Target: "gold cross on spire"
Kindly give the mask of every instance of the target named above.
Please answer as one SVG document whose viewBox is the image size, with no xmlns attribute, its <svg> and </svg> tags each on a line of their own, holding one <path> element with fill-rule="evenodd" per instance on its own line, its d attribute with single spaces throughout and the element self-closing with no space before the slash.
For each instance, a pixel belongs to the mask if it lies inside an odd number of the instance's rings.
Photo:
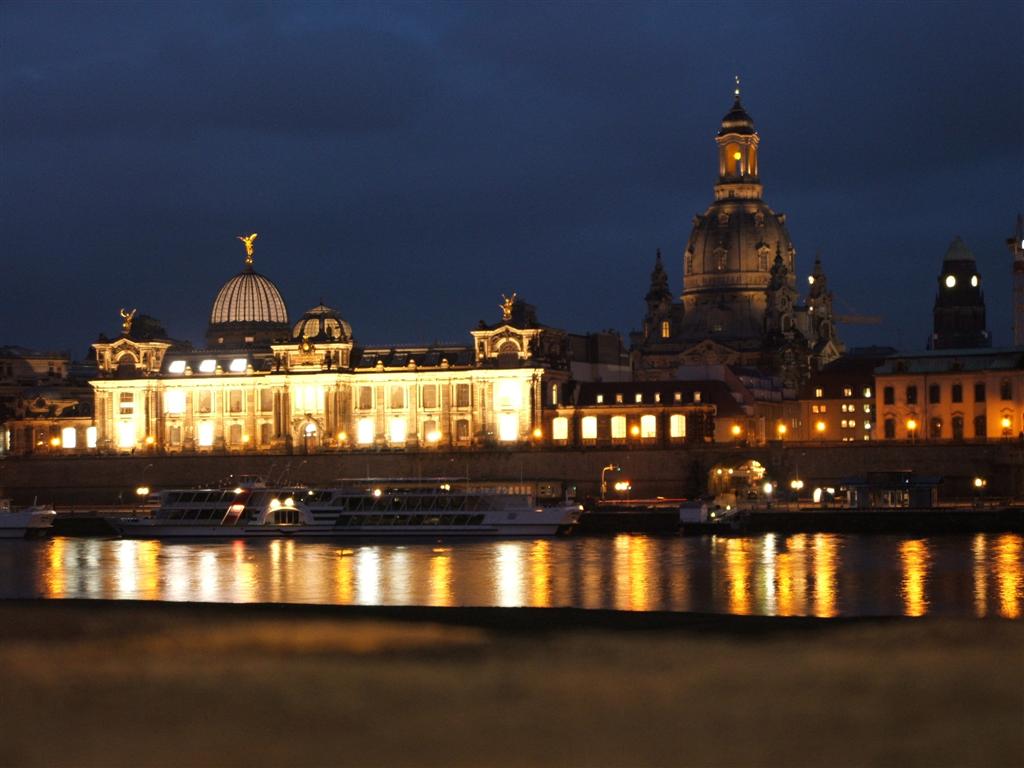
<svg viewBox="0 0 1024 768">
<path fill-rule="evenodd" d="M 735 76 L 735 86 L 734 94 L 737 101 L 739 100 L 740 94 L 740 77 L 737 73 Z"/>
<path fill-rule="evenodd" d="M 253 243 L 258 236 L 258 233 L 253 233 L 247 236 L 237 236 L 237 239 L 243 242 L 246 250 L 246 258 L 245 262 L 247 266 L 252 266 L 254 249 Z"/>
</svg>

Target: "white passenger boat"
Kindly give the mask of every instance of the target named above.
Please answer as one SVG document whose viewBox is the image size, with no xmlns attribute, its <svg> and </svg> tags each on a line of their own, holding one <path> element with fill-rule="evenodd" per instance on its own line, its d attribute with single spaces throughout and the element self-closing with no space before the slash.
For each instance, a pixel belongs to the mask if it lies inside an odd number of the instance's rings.
<svg viewBox="0 0 1024 768">
<path fill-rule="evenodd" d="M 529 492 L 441 479 L 430 481 L 378 480 L 340 481 L 338 487 L 322 488 L 290 487 L 238 487 L 226 489 L 182 489 L 159 492 L 157 508 L 151 516 L 109 520 L 122 536 L 133 538 L 189 538 L 194 539 L 268 537 L 321 538 L 371 537 L 376 538 L 416 538 L 548 536 L 570 531 L 583 507 L 567 500 L 540 505 Z"/>
<path fill-rule="evenodd" d="M 52 526 L 56 516 L 56 512 L 52 507 L 43 505 L 33 505 L 18 509 L 12 507 L 10 501 L 6 499 L 0 499 L 0 538 L 21 538 L 45 535 Z"/>
</svg>

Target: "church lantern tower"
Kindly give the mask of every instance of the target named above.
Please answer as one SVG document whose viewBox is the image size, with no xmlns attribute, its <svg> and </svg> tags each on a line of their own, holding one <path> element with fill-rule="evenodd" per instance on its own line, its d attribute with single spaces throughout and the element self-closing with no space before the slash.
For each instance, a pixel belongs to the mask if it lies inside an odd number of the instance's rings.
<svg viewBox="0 0 1024 768">
<path fill-rule="evenodd" d="M 986 312 L 981 284 L 974 256 L 959 236 L 953 240 L 946 253 L 938 280 L 938 288 L 933 311 L 933 331 L 929 344 L 930 350 L 991 347 L 991 338 L 986 327 Z"/>
<path fill-rule="evenodd" d="M 680 343 L 691 345 L 707 340 L 734 351 L 736 356 L 731 362 L 755 363 L 763 346 L 767 288 L 771 280 L 775 254 L 780 254 L 786 268 L 784 274 L 789 287 L 795 288 L 795 251 L 785 225 L 785 216 L 774 212 L 762 201 L 763 190 L 759 173 L 759 138 L 752 119 L 742 104 L 737 80 L 733 105 L 723 118 L 715 140 L 718 152 L 718 177 L 714 189 L 714 200 L 704 214 L 695 217 L 684 255 L 683 316 L 678 336 Z"/>
</svg>

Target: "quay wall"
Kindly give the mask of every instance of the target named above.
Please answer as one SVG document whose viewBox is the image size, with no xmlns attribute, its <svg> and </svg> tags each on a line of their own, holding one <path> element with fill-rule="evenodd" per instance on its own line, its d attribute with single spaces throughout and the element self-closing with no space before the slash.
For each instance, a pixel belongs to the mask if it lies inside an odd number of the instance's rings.
<svg viewBox="0 0 1024 768">
<path fill-rule="evenodd" d="M 553 480 L 576 486 L 579 497 L 599 494 L 601 468 L 611 464 L 623 468 L 618 477 L 609 472 L 608 481 L 627 477 L 633 485 L 633 497 L 693 496 L 706 491 L 708 474 L 717 467 L 736 466 L 752 458 L 766 465 L 768 476 L 785 486 L 796 476 L 809 485 L 837 484 L 844 478 L 875 471 L 910 470 L 920 475 L 943 477 L 939 498 L 968 498 L 974 493 L 971 483 L 975 475 L 987 479 L 986 496 L 1024 498 L 1024 442 L 1010 441 L 978 444 L 907 444 L 879 442 L 839 445 L 774 443 L 763 446 L 721 445 L 656 449 L 481 449 L 472 451 L 366 452 L 278 455 L 248 454 L 96 456 L 56 457 L 7 457 L 0 460 L 0 494 L 23 504 L 35 498 L 58 504 L 91 503 L 99 504 L 130 503 L 137 485 L 159 488 L 212 484 L 232 474 L 258 474 L 273 482 L 325 484 L 342 477 L 468 477 L 472 479 L 508 481 Z"/>
</svg>

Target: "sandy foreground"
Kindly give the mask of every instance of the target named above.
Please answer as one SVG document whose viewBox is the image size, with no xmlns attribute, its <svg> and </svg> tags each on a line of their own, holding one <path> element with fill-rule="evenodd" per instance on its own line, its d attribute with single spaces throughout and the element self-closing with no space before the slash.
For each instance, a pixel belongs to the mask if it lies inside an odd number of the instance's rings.
<svg viewBox="0 0 1024 768">
<path fill-rule="evenodd" d="M 1024 622 L 996 620 L 819 620 L 542 609 L 375 609 L 313 606 L 213 605 L 92 601 L 0 601 L 0 764 L 26 766 L 510 766 L 1024 766 Z"/>
</svg>

